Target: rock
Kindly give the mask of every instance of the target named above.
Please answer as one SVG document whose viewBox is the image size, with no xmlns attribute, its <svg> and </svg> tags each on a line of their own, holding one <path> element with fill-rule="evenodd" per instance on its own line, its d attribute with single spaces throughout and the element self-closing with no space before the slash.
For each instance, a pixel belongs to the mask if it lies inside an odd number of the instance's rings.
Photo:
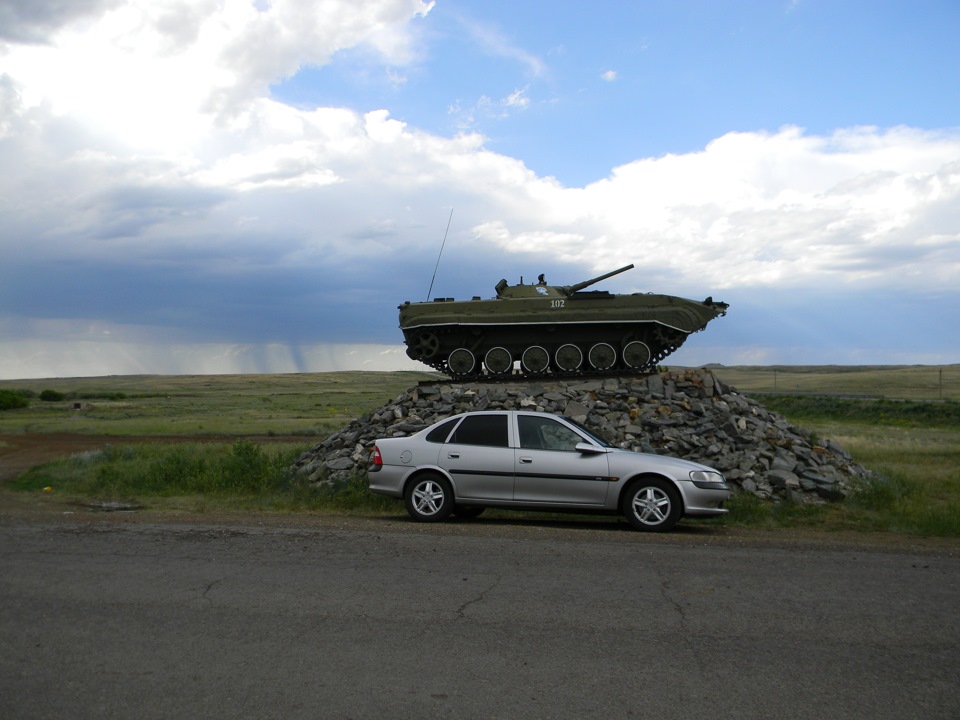
<svg viewBox="0 0 960 720">
<path fill-rule="evenodd" d="M 586 422 L 587 416 L 590 411 L 590 408 L 576 401 L 571 401 L 567 403 L 565 410 L 562 414 L 580 423 Z"/>
<path fill-rule="evenodd" d="M 766 474 L 766 478 L 772 487 L 777 488 L 782 488 L 794 490 L 800 488 L 800 482 L 798 476 L 792 472 L 781 469 L 772 469 Z"/>
<path fill-rule="evenodd" d="M 786 454 L 778 454 L 771 463 L 771 470 L 783 470 L 792 473 L 799 463 L 796 457 L 792 457 Z"/>
<path fill-rule="evenodd" d="M 557 413 L 571 418 L 620 448 L 658 454 L 669 454 L 710 465 L 724 473 L 732 487 L 762 498 L 782 498 L 802 502 L 817 503 L 845 498 L 855 480 L 871 473 L 853 461 L 848 453 L 830 439 L 812 447 L 807 433 L 715 378 L 708 370 L 679 370 L 639 377 L 523 381 L 488 383 L 433 383 L 412 388 L 363 418 L 358 418 L 301 455 L 291 469 L 311 482 L 339 481 L 364 473 L 376 438 L 406 436 L 454 413 L 487 409 L 524 409 Z"/>
</svg>

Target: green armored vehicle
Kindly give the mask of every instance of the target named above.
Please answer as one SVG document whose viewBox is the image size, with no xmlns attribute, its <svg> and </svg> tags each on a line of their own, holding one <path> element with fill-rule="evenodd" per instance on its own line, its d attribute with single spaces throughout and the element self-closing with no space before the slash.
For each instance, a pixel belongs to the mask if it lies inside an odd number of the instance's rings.
<svg viewBox="0 0 960 720">
<path fill-rule="evenodd" d="M 496 299 L 482 300 L 479 296 L 465 302 L 443 297 L 431 301 L 399 305 L 399 318 L 409 357 L 455 378 L 504 377 L 512 375 L 517 363 L 523 375 L 560 377 L 596 374 L 630 374 L 648 371 L 680 346 L 689 334 L 704 329 L 709 321 L 725 314 L 728 304 L 707 299 L 701 302 L 672 296 L 643 293 L 618 295 L 603 291 L 586 291 L 586 287 L 635 267 L 631 264 L 609 273 L 569 286 L 549 286 L 541 275 L 537 284 L 512 286 L 503 278 L 496 286 Z"/>
</svg>

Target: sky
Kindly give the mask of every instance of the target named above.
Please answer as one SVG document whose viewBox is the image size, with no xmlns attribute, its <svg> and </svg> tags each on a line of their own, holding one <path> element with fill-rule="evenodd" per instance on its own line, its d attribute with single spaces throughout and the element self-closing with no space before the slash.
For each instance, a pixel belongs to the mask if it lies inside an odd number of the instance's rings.
<svg viewBox="0 0 960 720">
<path fill-rule="evenodd" d="M 0 379 L 153 373 L 180 374 L 426 369 L 405 357 L 396 305 L 433 296 L 493 298 L 498 279 L 574 283 L 632 263 L 637 267 L 597 286 L 617 293 L 650 292 L 729 302 L 730 312 L 690 339 L 666 364 L 947 364 L 960 362 L 960 6 L 955 0 L 610 0 L 595 3 L 456 0 L 0 0 Z"/>
</svg>

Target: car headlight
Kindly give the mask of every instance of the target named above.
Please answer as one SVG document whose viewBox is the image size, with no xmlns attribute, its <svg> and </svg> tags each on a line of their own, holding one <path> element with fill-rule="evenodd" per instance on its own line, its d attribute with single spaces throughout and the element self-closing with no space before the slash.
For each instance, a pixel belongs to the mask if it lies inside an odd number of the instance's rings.
<svg viewBox="0 0 960 720">
<path fill-rule="evenodd" d="M 713 482 L 720 483 L 726 482 L 722 474 L 718 472 L 712 471 L 697 470 L 690 472 L 690 479 L 694 482 L 705 482 L 709 483 Z"/>
</svg>

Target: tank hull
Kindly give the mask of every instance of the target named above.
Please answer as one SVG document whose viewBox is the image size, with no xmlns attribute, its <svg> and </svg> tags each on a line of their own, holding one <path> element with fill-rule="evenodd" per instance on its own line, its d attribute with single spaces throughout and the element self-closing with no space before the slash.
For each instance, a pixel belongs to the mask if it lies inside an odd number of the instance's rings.
<svg viewBox="0 0 960 720">
<path fill-rule="evenodd" d="M 593 291 L 564 293 L 568 288 L 523 285 L 510 288 L 497 299 L 461 301 L 445 299 L 424 303 L 406 303 L 400 307 L 400 323 L 409 356 L 453 377 L 508 376 L 518 372 L 534 376 L 570 376 L 613 373 L 643 373 L 652 369 L 694 333 L 705 328 L 711 320 L 724 314 L 728 305 L 707 300 L 702 302 L 667 295 L 647 294 L 619 295 Z"/>
</svg>

